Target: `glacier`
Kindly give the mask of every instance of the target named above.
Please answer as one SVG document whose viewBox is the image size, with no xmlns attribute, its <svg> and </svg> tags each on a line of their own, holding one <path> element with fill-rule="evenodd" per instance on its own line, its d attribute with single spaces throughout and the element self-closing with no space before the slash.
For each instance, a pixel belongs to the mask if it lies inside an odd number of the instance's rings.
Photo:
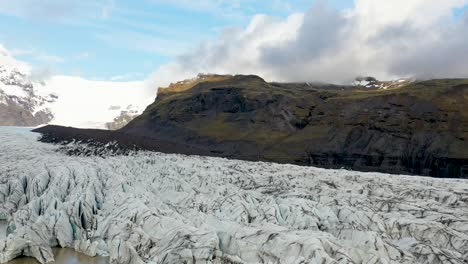
<svg viewBox="0 0 468 264">
<path fill-rule="evenodd" d="M 258 162 L 251 162 L 205 157 L 145 152 L 136 152 L 129 155 L 112 155 L 99 157 L 69 156 L 60 151 L 60 146 L 38 142 L 38 135 L 23 129 L 0 128 L 0 221 L 5 221 L 7 228 L 0 231 L 0 263 L 5 263 L 19 256 L 32 256 L 42 263 L 48 263 L 54 260 L 52 248 L 59 247 L 70 248 L 90 256 L 108 256 L 110 263 L 389 263 L 467 263 L 468 257 L 468 181 L 459 179 L 438 179 L 423 177 L 324 169 Z"/>
</svg>

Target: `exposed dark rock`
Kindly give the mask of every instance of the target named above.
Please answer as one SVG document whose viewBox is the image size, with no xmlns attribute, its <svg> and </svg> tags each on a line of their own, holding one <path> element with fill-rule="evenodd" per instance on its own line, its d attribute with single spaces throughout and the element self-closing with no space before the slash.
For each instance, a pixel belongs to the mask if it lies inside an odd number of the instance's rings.
<svg viewBox="0 0 468 264">
<path fill-rule="evenodd" d="M 51 125 L 47 125 L 33 130 L 33 132 L 41 133 L 40 141 L 48 143 L 61 144 L 59 151 L 62 151 L 69 155 L 78 156 L 100 156 L 129 155 L 138 150 L 158 151 L 168 153 L 178 153 L 190 155 L 208 155 L 209 153 L 203 150 L 183 144 L 144 137 L 129 136 L 116 131 L 93 129 L 81 129 Z"/>
</svg>

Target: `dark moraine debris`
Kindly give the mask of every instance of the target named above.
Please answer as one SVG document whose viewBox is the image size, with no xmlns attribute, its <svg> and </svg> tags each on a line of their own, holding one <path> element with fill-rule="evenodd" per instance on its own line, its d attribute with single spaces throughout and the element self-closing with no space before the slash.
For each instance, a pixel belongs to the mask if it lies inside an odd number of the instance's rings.
<svg viewBox="0 0 468 264">
<path fill-rule="evenodd" d="M 117 141 L 121 147 L 154 150 L 169 153 L 193 154 L 316 166 L 328 168 L 346 168 L 364 171 L 424 175 L 436 177 L 468 178 L 468 80 L 456 79 L 420 81 L 385 89 L 331 85 L 295 83 L 269 83 L 257 76 L 204 75 L 195 80 L 180 82 L 159 91 L 157 100 L 146 109 L 143 114 L 118 131 L 82 130 L 49 126 L 36 130 L 44 134 L 42 141 L 55 142 L 74 139 L 85 140 L 95 140 L 102 143 Z"/>
<path fill-rule="evenodd" d="M 65 127 L 53 125 L 49 125 L 32 130 L 33 132 L 40 133 L 42 137 L 38 138 L 41 142 L 65 145 L 73 142 L 78 143 L 82 143 L 86 147 L 80 147 L 80 144 L 65 149 L 69 155 L 73 155 L 90 156 L 95 155 L 99 156 L 116 155 L 126 155 L 139 150 L 156 151 L 166 153 L 178 153 L 188 155 L 209 155 L 204 150 L 194 147 L 182 144 L 138 136 L 132 136 L 114 131 L 94 129 L 81 129 L 70 127 Z"/>
</svg>

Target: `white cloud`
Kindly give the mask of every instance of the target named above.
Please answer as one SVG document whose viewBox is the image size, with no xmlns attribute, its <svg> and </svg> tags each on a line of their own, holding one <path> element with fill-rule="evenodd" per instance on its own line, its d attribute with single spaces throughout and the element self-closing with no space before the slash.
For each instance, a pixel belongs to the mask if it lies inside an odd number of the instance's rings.
<svg viewBox="0 0 468 264">
<path fill-rule="evenodd" d="M 40 63 L 38 64 L 44 64 L 47 66 L 63 63 L 66 61 L 63 57 L 53 54 L 50 53 L 46 51 L 35 48 L 27 47 L 29 48 L 21 48 L 15 47 L 17 48 L 9 49 L 3 48 L 4 51 L 7 52 L 9 57 L 27 56 L 30 60 L 34 60 L 38 62 Z"/>
<path fill-rule="evenodd" d="M 9 51 L 12 56 L 16 56 L 29 55 L 34 53 L 34 50 L 30 49 L 23 49 L 19 48 L 15 48 Z"/>
<path fill-rule="evenodd" d="M 383 79 L 408 76 L 421 77 L 459 77 L 468 72 L 468 20 L 454 21 L 451 10 L 468 5 L 468 0 L 397 0 L 393 1 L 381 0 L 357 0 L 351 9 L 339 11 L 327 6 L 324 1 L 316 3 L 306 13 L 294 14 L 285 19 L 274 18 L 267 16 L 255 16 L 247 27 L 242 29 L 227 29 L 217 38 L 202 44 L 196 49 L 159 68 L 153 75 L 152 80 L 160 86 L 164 86 L 173 81 L 195 75 L 200 72 L 258 74 L 269 80 L 282 81 L 313 81 L 346 82 L 361 74 L 373 75 Z"/>
<path fill-rule="evenodd" d="M 140 73 L 127 73 L 125 74 L 113 76 L 108 80 L 113 81 L 126 81 L 134 79 L 136 79 L 140 78 L 140 79 L 145 77 L 144 74 Z"/>
<path fill-rule="evenodd" d="M 52 77 L 54 76 L 54 70 L 48 67 L 37 68 L 37 67 L 31 69 L 30 77 L 32 81 L 40 83 L 44 82 L 48 80 Z"/>
<path fill-rule="evenodd" d="M 9 68 L 15 68 L 20 70 L 26 73 L 30 73 L 31 69 L 30 65 L 24 62 L 19 61 L 15 59 L 14 58 L 11 52 L 4 46 L 0 43 L 0 64 Z"/>
</svg>

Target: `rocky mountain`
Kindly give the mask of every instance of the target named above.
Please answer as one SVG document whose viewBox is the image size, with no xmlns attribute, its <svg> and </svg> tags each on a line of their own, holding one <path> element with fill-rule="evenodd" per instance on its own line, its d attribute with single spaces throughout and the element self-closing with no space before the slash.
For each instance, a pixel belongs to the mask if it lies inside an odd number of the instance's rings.
<svg viewBox="0 0 468 264">
<path fill-rule="evenodd" d="M 353 83 L 354 86 L 356 86 L 368 88 L 391 89 L 398 88 L 405 86 L 414 81 L 410 79 L 404 79 L 404 78 L 396 80 L 388 81 L 380 81 L 373 77 L 367 76 L 369 77 L 357 77 Z"/>
<path fill-rule="evenodd" d="M 33 82 L 30 77 L 30 71 L 28 67 L 20 63 L 15 61 L 4 51 L 0 48 L 0 126 L 35 126 L 48 123 L 54 118 L 51 110 L 48 106 L 57 100 L 57 94 L 44 92 L 44 83 L 38 82 Z"/>
<path fill-rule="evenodd" d="M 380 87 L 346 86 L 300 83 L 269 83 L 257 76 L 228 76 L 210 75 L 195 80 L 182 82 L 160 90 L 157 100 L 147 108 L 143 114 L 121 129 L 121 133 L 183 144 L 203 150 L 215 156 L 281 162 L 337 168 L 344 167 L 359 170 L 417 174 L 441 177 L 468 177 L 468 80 L 456 79 L 409 82 L 384 89 Z"/>
</svg>

